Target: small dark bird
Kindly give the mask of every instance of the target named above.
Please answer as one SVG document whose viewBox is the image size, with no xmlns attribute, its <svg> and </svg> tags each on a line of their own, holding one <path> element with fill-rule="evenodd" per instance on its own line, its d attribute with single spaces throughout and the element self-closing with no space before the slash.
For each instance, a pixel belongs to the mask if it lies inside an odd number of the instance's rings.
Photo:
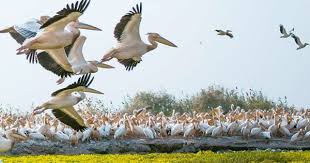
<svg viewBox="0 0 310 163">
<path fill-rule="evenodd" d="M 219 33 L 217 34 L 223 36 L 228 36 L 232 39 L 234 37 L 232 33 L 232 31 L 228 30 L 225 31 L 221 30 L 214 30 Z"/>
<path fill-rule="evenodd" d="M 294 34 L 290 37 L 294 38 L 295 42 L 299 47 L 296 49 L 298 50 L 302 49 L 309 45 L 308 43 L 303 43 L 301 42 L 299 37 Z"/>
</svg>

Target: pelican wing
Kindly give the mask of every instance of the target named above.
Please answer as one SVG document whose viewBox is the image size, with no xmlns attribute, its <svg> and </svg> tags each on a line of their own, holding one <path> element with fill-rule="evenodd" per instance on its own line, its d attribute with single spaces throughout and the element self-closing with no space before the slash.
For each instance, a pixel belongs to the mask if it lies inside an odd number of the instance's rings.
<svg viewBox="0 0 310 163">
<path fill-rule="evenodd" d="M 41 66 L 45 68 L 46 70 L 50 71 L 59 76 L 62 78 L 70 77 L 75 73 L 68 71 L 67 71 L 64 69 L 51 57 L 50 56 L 47 52 L 43 51 L 37 55 L 37 58 Z"/>
<path fill-rule="evenodd" d="M 66 49 L 62 48 L 58 49 L 50 49 L 46 50 L 46 51 L 53 60 L 65 70 L 71 72 L 73 72 L 71 66 L 71 65 L 68 60 L 67 56 Z"/>
<path fill-rule="evenodd" d="M 78 65 L 87 64 L 87 61 L 86 61 L 82 52 L 84 43 L 85 43 L 86 39 L 86 37 L 84 36 L 79 36 L 75 41 L 73 44 L 73 45 L 70 51 L 68 56 L 68 60 L 72 66 L 74 65 Z"/>
<path fill-rule="evenodd" d="M 62 89 L 58 90 L 53 93 L 52 92 L 52 96 L 59 96 L 71 94 L 73 92 L 77 92 L 82 87 L 87 87 L 85 88 L 89 87 L 92 82 L 93 82 L 94 78 L 93 76 L 91 79 L 91 74 L 88 74 L 84 75 L 80 78 L 79 78 L 77 82 L 75 82 L 72 84 Z"/>
<path fill-rule="evenodd" d="M 81 117 L 76 111 L 74 108 L 75 107 L 67 107 L 65 108 L 57 109 L 53 109 L 52 112 L 56 118 L 60 120 L 63 123 L 69 126 L 75 130 L 78 131 L 82 131 L 86 129 L 87 127 L 84 122 L 84 121 Z"/>
<path fill-rule="evenodd" d="M 91 0 L 81 0 L 80 2 L 78 1 L 75 3 L 70 4 L 72 5 L 67 4 L 67 6 L 60 11 L 41 26 L 40 28 L 46 30 L 63 30 L 67 24 L 73 21 L 76 21 L 85 11 L 89 5 L 90 1 Z"/>
<path fill-rule="evenodd" d="M 282 24 L 280 24 L 280 32 L 285 35 L 287 35 L 287 34 L 286 30 Z"/>
<path fill-rule="evenodd" d="M 295 35 L 292 35 L 292 36 L 294 39 L 297 45 L 300 45 L 298 46 L 302 45 L 301 40 L 300 42 L 300 38 Z"/>
<path fill-rule="evenodd" d="M 117 40 L 122 43 L 128 43 L 128 44 L 134 41 L 141 41 L 140 32 L 139 33 L 140 24 L 142 17 L 141 18 L 142 12 L 142 3 L 139 4 L 141 5 L 137 4 L 135 9 L 135 7 L 132 8 L 132 11 L 131 11 L 122 17 L 120 21 L 116 26 L 114 31 L 114 35 Z"/>
<path fill-rule="evenodd" d="M 225 31 L 221 30 L 214 30 L 219 33 L 223 33 Z"/>
<path fill-rule="evenodd" d="M 134 68 L 142 61 L 136 61 L 132 59 L 119 59 L 118 62 L 125 66 L 126 70 L 129 71 L 133 70 L 133 68 Z"/>
<path fill-rule="evenodd" d="M 18 33 L 23 37 L 26 39 L 33 38 L 31 37 L 37 36 L 35 35 L 39 32 L 40 28 L 41 25 L 37 19 L 32 19 L 23 24 L 13 26 L 17 33 Z"/>
<path fill-rule="evenodd" d="M 31 19 L 23 24 L 15 25 L 14 26 L 9 28 L 6 30 L 12 37 L 17 43 L 22 44 L 25 40 L 36 36 L 37 33 L 39 32 L 40 28 L 41 25 L 37 19 Z M 27 54 L 26 52 L 27 57 L 25 58 L 31 63 L 37 63 L 36 54 L 37 56 L 36 50 L 30 50 Z"/>
</svg>

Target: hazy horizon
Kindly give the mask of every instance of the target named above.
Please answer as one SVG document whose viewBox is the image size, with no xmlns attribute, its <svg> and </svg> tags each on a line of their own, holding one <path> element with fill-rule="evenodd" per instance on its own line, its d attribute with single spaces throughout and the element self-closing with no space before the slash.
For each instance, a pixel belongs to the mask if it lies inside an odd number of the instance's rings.
<svg viewBox="0 0 310 163">
<path fill-rule="evenodd" d="M 177 96 L 191 95 L 211 85 L 219 85 L 229 88 L 237 87 L 244 90 L 252 89 L 261 91 L 271 99 L 287 96 L 289 103 L 299 107 L 310 107 L 310 96 L 309 92 L 310 88 L 309 64 L 310 58 L 310 46 L 296 52 L 297 46 L 292 38 L 280 39 L 279 24 L 283 24 L 288 30 L 294 27 L 296 35 L 300 36 L 302 42 L 310 42 L 309 22 L 303 20 L 310 15 L 308 8 L 310 1 L 303 0 L 293 3 L 278 0 L 272 1 L 264 0 L 258 1 L 234 0 L 236 1 L 222 0 L 217 1 L 207 0 L 188 1 L 184 0 L 156 1 L 143 1 L 143 17 L 140 30 L 142 39 L 147 42 L 145 34 L 149 32 L 156 32 L 175 43 L 179 48 L 173 48 L 162 45 L 142 58 L 143 60 L 133 71 L 127 72 L 124 67 L 114 60 L 108 63 L 116 67 L 116 69 L 100 71 L 95 75 L 95 80 L 91 87 L 106 93 L 102 96 L 93 96 L 104 101 L 108 104 L 112 101 L 116 105 L 120 103 L 126 95 L 133 95 L 139 91 L 155 91 L 164 90 Z M 0 34 L 0 40 L 3 51 L 0 70 L 2 77 L 0 88 L 1 94 L 0 103 L 28 109 L 32 103 L 36 106 L 49 99 L 51 92 L 66 86 L 77 80 L 77 76 L 67 79 L 65 83 L 59 86 L 55 83 L 58 77 L 44 69 L 39 65 L 33 65 L 28 63 L 24 56 L 17 56 L 15 50 L 20 46 L 7 34 Z M 103 32 L 87 31 L 83 30 L 82 35 L 88 36 L 84 49 L 85 59 L 101 59 L 102 55 L 116 44 L 113 34 L 114 28 L 122 16 L 128 12 L 136 4 L 140 2 L 136 0 L 117 0 L 108 2 L 96 0 L 92 0 L 91 4 L 79 21 L 88 23 L 102 28 Z M 24 1 L 12 0 L 5 2 L 5 7 L 0 12 L 1 17 L 0 28 L 22 23 L 31 18 L 37 18 L 42 15 L 53 15 L 67 4 L 76 1 L 72 0 L 61 1 L 47 0 L 43 3 L 39 0 L 32 0 Z M 232 30 L 235 35 L 234 39 L 217 36 L 215 29 Z"/>
</svg>

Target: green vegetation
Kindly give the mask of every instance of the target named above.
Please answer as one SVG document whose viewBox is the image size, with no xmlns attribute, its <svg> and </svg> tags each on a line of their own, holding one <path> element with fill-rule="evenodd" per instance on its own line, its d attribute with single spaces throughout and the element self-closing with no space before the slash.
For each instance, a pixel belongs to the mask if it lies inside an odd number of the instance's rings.
<svg viewBox="0 0 310 163">
<path fill-rule="evenodd" d="M 128 97 L 124 104 L 125 110 L 132 111 L 133 109 L 142 108 L 146 106 L 151 106 L 153 112 L 157 113 L 162 111 L 166 114 L 171 114 L 173 110 L 180 112 L 186 112 L 191 111 L 204 112 L 221 105 L 224 111 L 228 111 L 232 104 L 246 110 L 253 109 L 261 109 L 268 110 L 276 106 L 281 107 L 288 108 L 287 99 L 285 96 L 283 99 L 279 98 L 276 102 L 269 99 L 260 91 L 255 91 L 251 89 L 245 93 L 237 88 L 233 89 L 229 89 L 218 86 L 210 86 L 209 88 L 203 89 L 198 93 L 192 96 L 188 96 L 182 99 L 178 99 L 173 95 L 163 92 L 153 93 L 155 92 L 142 92 L 138 93 L 133 97 Z"/>
<path fill-rule="evenodd" d="M 240 163 L 245 162 L 294 162 L 298 161 L 309 162 L 310 160 L 310 152 L 265 152 L 260 151 L 248 152 L 237 152 L 219 153 L 219 154 L 207 151 L 208 152 L 200 152 L 196 154 L 189 154 L 191 153 L 183 154 L 179 153 L 175 154 L 147 154 L 143 155 L 133 154 L 119 154 L 111 155 L 113 154 L 103 155 L 87 155 L 65 156 L 61 155 L 33 156 L 26 156 L 12 157 L 0 156 L 0 160 L 6 163 L 11 162 L 211 162 L 236 162 Z"/>
</svg>

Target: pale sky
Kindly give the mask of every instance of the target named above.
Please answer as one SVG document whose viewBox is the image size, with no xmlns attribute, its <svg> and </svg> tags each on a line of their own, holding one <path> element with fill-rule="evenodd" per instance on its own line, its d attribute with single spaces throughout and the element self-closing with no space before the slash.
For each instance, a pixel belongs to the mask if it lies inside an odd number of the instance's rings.
<svg viewBox="0 0 310 163">
<path fill-rule="evenodd" d="M 144 56 L 143 61 L 131 72 L 127 72 L 123 66 L 114 61 L 110 62 L 117 69 L 101 71 L 95 75 L 95 80 L 91 87 L 105 92 L 104 96 L 94 96 L 103 100 L 108 103 L 112 100 L 114 104 L 119 104 L 127 94 L 132 95 L 139 91 L 154 91 L 165 90 L 180 97 L 183 92 L 190 95 L 213 84 L 218 84 L 228 88 L 233 88 L 237 86 L 245 90 L 252 89 L 261 90 L 271 98 L 287 96 L 291 105 L 310 107 L 310 52 L 310 47 L 297 51 L 297 47 L 292 38 L 280 39 L 279 24 L 285 25 L 288 30 L 294 27 L 296 35 L 300 36 L 303 42 L 310 42 L 310 22 L 306 20 L 310 15 L 309 11 L 310 1 L 306 0 L 293 1 L 285 0 L 259 0 L 254 1 L 244 0 L 196 0 L 192 1 L 186 0 L 161 0 L 151 1 L 143 1 L 143 19 L 141 25 L 141 37 L 146 40 L 145 34 L 149 32 L 156 32 L 175 43 L 180 48 L 173 48 L 161 45 L 155 50 Z M 62 86 L 57 86 L 55 81 L 59 78 L 38 65 L 31 65 L 25 60 L 25 56 L 15 56 L 15 50 L 20 46 L 7 34 L 1 34 L 0 39 L 2 53 L 0 62 L 1 88 L 0 104 L 9 104 L 13 106 L 28 110 L 32 103 L 36 105 L 40 104 L 49 98 L 52 92 L 76 81 L 77 77 L 67 80 Z M 92 0 L 91 4 L 80 20 L 102 28 L 103 32 L 82 31 L 82 34 L 88 37 L 84 50 L 84 54 L 87 59 L 100 59 L 105 52 L 115 45 L 116 41 L 113 36 L 114 28 L 122 16 L 128 12 L 135 4 L 141 2 L 136 0 L 116 0 L 110 1 Z M 0 28 L 16 24 L 22 23 L 30 18 L 36 18 L 42 15 L 53 15 L 67 4 L 75 0 L 56 1 L 52 0 L 11 0 L 4 3 L 0 12 Z M 218 29 L 231 29 L 235 35 L 234 39 L 217 36 L 214 30 Z"/>
</svg>

